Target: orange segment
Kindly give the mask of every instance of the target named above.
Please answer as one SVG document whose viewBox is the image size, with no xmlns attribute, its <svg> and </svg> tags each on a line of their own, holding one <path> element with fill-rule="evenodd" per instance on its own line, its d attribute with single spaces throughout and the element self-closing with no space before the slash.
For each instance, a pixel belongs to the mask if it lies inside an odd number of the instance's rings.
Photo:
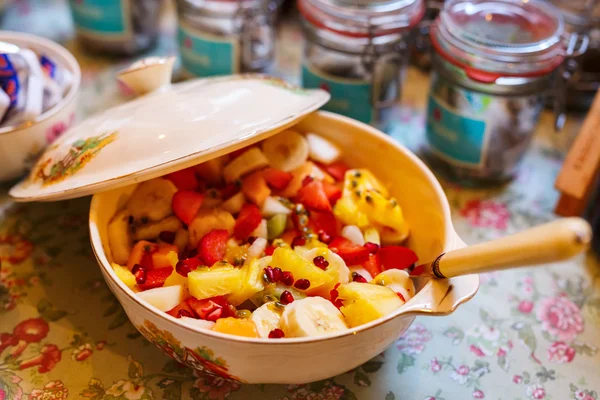
<svg viewBox="0 0 600 400">
<path fill-rule="evenodd" d="M 259 337 L 257 331 L 256 326 L 254 322 L 248 319 L 239 319 L 231 317 L 226 318 L 221 318 L 217 320 L 215 325 L 212 330 L 220 332 L 239 336 L 250 337 Z"/>
</svg>

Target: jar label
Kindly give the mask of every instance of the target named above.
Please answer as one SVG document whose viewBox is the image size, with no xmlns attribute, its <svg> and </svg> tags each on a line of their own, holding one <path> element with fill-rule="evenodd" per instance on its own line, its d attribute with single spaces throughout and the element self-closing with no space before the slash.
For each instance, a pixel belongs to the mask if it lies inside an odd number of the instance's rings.
<svg viewBox="0 0 600 400">
<path fill-rule="evenodd" d="M 355 79 L 347 79 L 336 77 L 317 71 L 303 63 L 302 72 L 302 85 L 306 88 L 319 88 L 325 90 L 330 93 L 331 99 L 322 108 L 322 109 L 350 117 L 362 122 L 371 123 L 374 115 L 371 97 L 371 84 L 367 81 Z"/>
<path fill-rule="evenodd" d="M 486 124 L 484 120 L 468 116 L 448 105 L 442 100 L 430 94 L 428 103 L 427 122 L 427 136 L 431 149 L 437 154 L 448 161 L 467 167 L 481 167 L 484 162 L 486 139 Z"/>
<path fill-rule="evenodd" d="M 131 34 L 131 25 L 129 16 L 131 15 L 131 5 L 129 0 L 70 0 L 70 2 L 73 18 L 79 34 L 91 37 L 100 37 L 103 39 L 109 39 L 120 40 L 128 38 Z"/>
<path fill-rule="evenodd" d="M 191 74 L 204 77 L 218 75 L 225 75 L 238 73 L 239 69 L 238 50 L 238 42 L 237 38 L 228 38 L 221 36 L 212 35 L 198 30 L 191 27 L 187 24 L 180 22 L 178 30 L 178 39 L 182 65 Z"/>
</svg>

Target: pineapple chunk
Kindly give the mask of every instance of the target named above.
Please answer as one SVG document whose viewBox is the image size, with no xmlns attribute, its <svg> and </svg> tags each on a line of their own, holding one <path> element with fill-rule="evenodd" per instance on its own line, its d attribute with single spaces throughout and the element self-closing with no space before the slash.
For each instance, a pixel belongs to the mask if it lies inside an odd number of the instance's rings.
<svg viewBox="0 0 600 400">
<path fill-rule="evenodd" d="M 114 271 L 117 276 L 124 284 L 130 288 L 134 288 L 136 284 L 136 280 L 135 276 L 131 273 L 129 269 L 120 265 L 113 263 L 112 266 Z"/>
<path fill-rule="evenodd" d="M 199 268 L 193 271 L 188 274 L 188 286 L 191 295 L 200 300 L 212 297 L 234 293 L 241 289 L 243 280 L 243 273 L 241 269 L 236 268 L 225 262 L 220 262 L 209 268 Z"/>
<path fill-rule="evenodd" d="M 221 318 L 217 320 L 215 326 L 211 329 L 214 331 L 233 335 L 256 338 L 259 337 L 256 325 L 253 320 L 247 319 L 241 319 L 230 317 L 225 318 Z"/>
<path fill-rule="evenodd" d="M 261 259 L 254 259 L 249 263 L 247 264 L 241 269 L 243 274 L 243 282 L 240 290 L 232 293 L 228 296 L 228 302 L 235 306 L 238 306 L 258 292 L 262 291 L 264 289 L 263 276 L 263 269 L 271 262 L 271 257 L 265 257 Z"/>
<path fill-rule="evenodd" d="M 369 225 L 369 220 L 366 214 L 360 211 L 352 196 L 354 195 L 350 193 L 347 195 L 343 195 L 334 206 L 334 215 L 341 221 L 346 225 L 355 225 L 359 227 L 359 228 L 363 228 Z"/>
<path fill-rule="evenodd" d="M 227 229 L 231 235 L 235 224 L 235 220 L 231 213 L 218 209 L 201 209 L 189 226 L 189 240 L 188 247 L 195 249 L 201 238 L 207 233 L 216 229 Z"/>
<path fill-rule="evenodd" d="M 278 267 L 285 271 L 291 272 L 295 279 L 308 279 L 310 282 L 310 289 L 314 289 L 330 283 L 335 279 L 332 276 L 305 259 L 290 248 L 283 248 L 281 247 L 274 250 L 271 266 Z"/>
<path fill-rule="evenodd" d="M 409 233 L 409 228 L 403 216 L 402 211 L 395 198 L 390 198 L 387 190 L 367 169 L 354 169 L 346 172 L 342 198 L 335 204 L 334 211 L 335 216 L 347 225 L 355 225 L 362 229 L 370 226 L 378 228 L 381 232 L 381 239 L 385 244 L 399 243 L 406 239 Z"/>
<path fill-rule="evenodd" d="M 340 309 L 344 316 L 349 326 L 354 327 L 370 322 L 389 314 L 404 304 L 393 290 L 383 286 L 367 283 L 351 282 L 338 287 L 339 299 L 343 301 L 344 305 Z"/>
</svg>

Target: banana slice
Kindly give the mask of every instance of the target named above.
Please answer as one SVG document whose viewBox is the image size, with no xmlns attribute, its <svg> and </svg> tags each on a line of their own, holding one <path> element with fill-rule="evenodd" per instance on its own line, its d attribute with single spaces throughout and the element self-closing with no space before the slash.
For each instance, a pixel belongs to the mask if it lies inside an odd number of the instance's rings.
<svg viewBox="0 0 600 400">
<path fill-rule="evenodd" d="M 264 153 L 272 167 L 288 172 L 293 170 L 299 167 L 307 161 L 309 154 L 309 146 L 305 137 L 297 132 L 291 130 L 287 130 L 265 140 L 262 145 Z"/>
<path fill-rule="evenodd" d="M 188 247 L 189 239 L 189 234 L 188 230 L 182 229 L 181 229 L 176 232 L 175 238 L 173 243 L 178 249 L 183 250 L 187 248 Z"/>
<path fill-rule="evenodd" d="M 415 295 L 415 287 L 413 282 L 405 270 L 391 269 L 380 273 L 370 282 L 388 287 L 397 293 L 401 293 L 406 302 Z"/>
<path fill-rule="evenodd" d="M 297 300 L 292 303 L 287 305 L 282 315 L 281 324 L 281 328 L 284 332 L 286 337 L 313 337 L 326 335 L 346 331 L 348 327 L 341 312 L 329 301 L 321 297 L 308 297 L 304 299 Z"/>
<path fill-rule="evenodd" d="M 250 319 L 255 323 L 260 338 L 267 338 L 270 332 L 275 329 L 280 328 L 281 314 L 278 310 L 274 302 L 270 302 L 262 305 L 252 312 Z"/>
<path fill-rule="evenodd" d="M 161 232 L 166 231 L 172 232 L 176 232 L 182 228 L 182 224 L 180 220 L 175 216 L 171 216 L 157 222 L 152 222 L 145 225 L 140 225 L 136 228 L 134 237 L 136 241 L 143 240 L 150 240 L 158 238 Z"/>
<path fill-rule="evenodd" d="M 251 260 L 261 257 L 268 244 L 267 238 L 258 236 L 254 241 L 248 249 L 246 263 L 249 263 Z"/>
<path fill-rule="evenodd" d="M 151 221 L 159 221 L 171 215 L 172 211 L 171 204 L 173 196 L 177 191 L 177 187 L 169 180 L 162 178 L 158 178 L 141 183 L 132 194 L 127 204 L 127 208 L 136 221 L 145 218 Z"/>
<path fill-rule="evenodd" d="M 269 165 L 269 161 L 258 147 L 253 147 L 240 155 L 224 167 L 223 174 L 224 179 L 228 182 L 232 182 L 251 172 Z"/>
<path fill-rule="evenodd" d="M 334 162 L 339 159 L 341 155 L 341 151 L 338 147 L 328 140 L 320 136 L 313 133 L 307 133 L 306 138 L 309 147 L 310 157 L 314 160 L 320 162 L 324 164 L 330 164 Z"/>
<path fill-rule="evenodd" d="M 109 224 L 108 229 L 108 236 L 110 249 L 112 254 L 113 262 L 122 265 L 126 265 L 132 249 L 132 237 L 129 222 L 130 214 L 128 210 L 123 210 L 115 215 Z"/>
</svg>

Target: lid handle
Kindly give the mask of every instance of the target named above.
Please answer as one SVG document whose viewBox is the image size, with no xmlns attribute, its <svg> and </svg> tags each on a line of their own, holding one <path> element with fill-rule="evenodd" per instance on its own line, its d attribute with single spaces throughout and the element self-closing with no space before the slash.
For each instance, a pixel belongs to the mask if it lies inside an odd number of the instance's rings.
<svg viewBox="0 0 600 400">
<path fill-rule="evenodd" d="M 157 90 L 170 85 L 175 57 L 149 57 L 137 61 L 127 68 L 119 72 L 117 75 L 118 80 L 130 88 L 138 95 L 143 95 Z"/>
</svg>

